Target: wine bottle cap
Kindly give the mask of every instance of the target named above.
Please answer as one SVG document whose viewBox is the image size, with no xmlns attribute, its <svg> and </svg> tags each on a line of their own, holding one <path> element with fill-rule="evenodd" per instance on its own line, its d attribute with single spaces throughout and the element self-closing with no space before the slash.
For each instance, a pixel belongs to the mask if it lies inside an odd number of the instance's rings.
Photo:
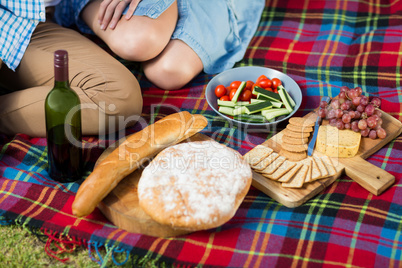
<svg viewBox="0 0 402 268">
<path fill-rule="evenodd" d="M 68 65 L 68 52 L 65 50 L 56 50 L 54 54 L 54 63 L 55 67 L 66 67 L 64 66 Z"/>
</svg>

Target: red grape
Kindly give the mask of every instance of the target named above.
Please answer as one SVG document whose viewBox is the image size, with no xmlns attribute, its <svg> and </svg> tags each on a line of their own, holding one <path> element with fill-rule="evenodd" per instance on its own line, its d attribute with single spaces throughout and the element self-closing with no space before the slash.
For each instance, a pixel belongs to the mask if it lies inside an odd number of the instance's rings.
<svg viewBox="0 0 402 268">
<path fill-rule="evenodd" d="M 375 109 L 374 105 L 370 104 L 368 104 L 365 108 L 365 112 L 367 116 L 370 116 L 374 114 Z"/>
<path fill-rule="evenodd" d="M 377 109 L 375 109 L 374 114 L 381 118 L 382 116 L 382 111 Z"/>
<path fill-rule="evenodd" d="M 369 116 L 371 117 L 368 117 L 366 121 L 367 121 L 367 126 L 372 129 L 376 127 L 377 123 L 377 119 L 373 116 Z"/>
<path fill-rule="evenodd" d="M 341 118 L 343 115 L 343 111 L 341 109 L 337 109 L 333 111 L 335 111 L 335 117 L 337 118 Z"/>
<path fill-rule="evenodd" d="M 338 121 L 337 119 L 336 126 L 339 130 L 343 130 L 344 128 L 344 124 L 340 118 Z"/>
<path fill-rule="evenodd" d="M 367 128 L 367 121 L 364 119 L 360 119 L 358 123 L 358 126 L 360 130 L 363 130 Z"/>
<path fill-rule="evenodd" d="M 325 118 L 327 114 L 326 109 L 319 109 L 318 112 L 318 116 L 322 118 Z"/>
<path fill-rule="evenodd" d="M 377 98 L 379 97 L 374 97 L 371 101 L 372 104 L 376 107 L 380 107 L 381 105 L 381 99 Z"/>
<path fill-rule="evenodd" d="M 360 104 L 364 106 L 366 106 L 369 102 L 369 98 L 368 97 L 363 95 L 360 100 Z"/>
<path fill-rule="evenodd" d="M 370 130 L 369 133 L 369 138 L 374 139 L 378 138 L 377 137 L 377 131 L 375 130 Z"/>
<path fill-rule="evenodd" d="M 338 96 L 339 96 L 339 99 L 346 99 L 347 97 L 346 96 L 346 92 L 343 92 L 341 91 Z"/>
<path fill-rule="evenodd" d="M 335 127 L 337 123 L 337 119 L 333 118 L 334 119 L 330 119 L 329 122 L 330 125 Z"/>
<path fill-rule="evenodd" d="M 360 130 L 358 126 L 358 121 L 356 120 L 354 121 L 352 121 L 351 124 L 351 129 L 356 132 L 359 132 Z"/>
<path fill-rule="evenodd" d="M 382 139 L 384 139 L 387 135 L 386 131 L 382 128 L 381 127 L 376 130 L 377 134 L 378 137 Z"/>
<path fill-rule="evenodd" d="M 365 106 L 364 106 L 360 104 L 360 106 L 359 104 L 356 108 L 356 111 L 360 112 L 358 113 L 363 113 L 365 110 Z"/>
<path fill-rule="evenodd" d="M 342 121 L 345 123 L 350 123 L 351 121 L 351 116 L 348 114 L 346 113 L 342 115 Z"/>
<path fill-rule="evenodd" d="M 362 129 L 360 132 L 363 137 L 367 137 L 369 135 L 370 129 L 366 128 L 367 129 Z"/>
<path fill-rule="evenodd" d="M 352 103 L 356 106 L 358 106 L 360 103 L 361 97 L 356 97 L 352 99 Z"/>
<path fill-rule="evenodd" d="M 322 108 L 326 108 L 328 104 L 326 101 L 320 101 L 320 106 L 318 107 Z"/>
<path fill-rule="evenodd" d="M 357 96 L 363 95 L 362 94 L 363 91 L 361 87 L 356 87 L 355 90 L 357 94 Z"/>
<path fill-rule="evenodd" d="M 338 109 L 340 106 L 340 101 L 337 99 L 333 100 L 332 99 L 331 106 L 333 109 Z"/>
</svg>

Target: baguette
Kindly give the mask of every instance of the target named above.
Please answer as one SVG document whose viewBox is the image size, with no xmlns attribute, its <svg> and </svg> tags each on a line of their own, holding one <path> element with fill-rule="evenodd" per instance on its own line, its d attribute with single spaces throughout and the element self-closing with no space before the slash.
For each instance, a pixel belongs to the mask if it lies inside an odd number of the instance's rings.
<svg viewBox="0 0 402 268">
<path fill-rule="evenodd" d="M 186 111 L 181 112 L 169 115 L 138 132 L 131 135 L 110 154 L 96 166 L 93 171 L 82 184 L 79 188 L 72 206 L 72 213 L 78 217 L 88 216 L 95 208 L 117 185 L 122 179 L 135 170 L 162 150 L 167 147 L 180 142 L 190 137 L 200 131 L 207 125 L 207 121 L 205 117 L 201 115 L 192 115 Z"/>
</svg>

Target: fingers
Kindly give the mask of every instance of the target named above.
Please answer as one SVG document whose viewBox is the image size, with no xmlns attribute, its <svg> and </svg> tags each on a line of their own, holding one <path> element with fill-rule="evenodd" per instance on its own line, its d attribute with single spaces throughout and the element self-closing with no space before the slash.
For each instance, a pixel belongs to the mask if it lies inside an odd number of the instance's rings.
<svg viewBox="0 0 402 268">
<path fill-rule="evenodd" d="M 129 0 L 105 0 L 101 2 L 98 13 L 98 19 L 100 26 L 101 30 L 106 30 L 107 27 L 113 30 L 116 26 L 121 17 L 121 16 L 124 11 L 126 7 L 130 2 Z M 134 0 L 135 3 L 139 0 Z M 137 3 L 136 3 L 135 7 L 139 4 Z"/>
<path fill-rule="evenodd" d="M 127 20 L 131 18 L 138 5 L 141 0 L 132 0 L 129 6 L 129 8 L 125 16 L 125 17 Z"/>
</svg>

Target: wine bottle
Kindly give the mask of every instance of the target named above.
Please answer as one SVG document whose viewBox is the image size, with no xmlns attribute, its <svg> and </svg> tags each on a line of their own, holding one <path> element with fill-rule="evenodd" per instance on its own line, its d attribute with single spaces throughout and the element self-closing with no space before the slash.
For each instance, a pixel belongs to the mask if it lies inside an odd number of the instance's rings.
<svg viewBox="0 0 402 268">
<path fill-rule="evenodd" d="M 55 76 L 54 87 L 48 94 L 45 101 L 46 130 L 48 154 L 48 172 L 51 178 L 62 183 L 67 182 L 72 182 L 80 179 L 82 167 L 82 143 L 81 120 L 80 100 L 77 94 L 70 88 L 68 66 L 68 53 L 64 50 L 57 50 L 54 54 L 54 71 Z"/>
</svg>

